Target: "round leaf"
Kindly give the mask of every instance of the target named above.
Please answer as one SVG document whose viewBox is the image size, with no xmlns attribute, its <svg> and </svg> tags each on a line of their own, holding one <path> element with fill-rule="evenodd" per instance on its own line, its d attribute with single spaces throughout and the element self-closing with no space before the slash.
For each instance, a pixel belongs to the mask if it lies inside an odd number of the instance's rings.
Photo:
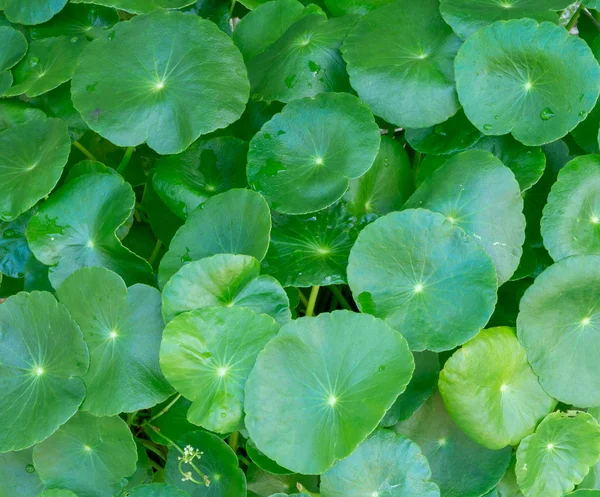
<svg viewBox="0 0 600 497">
<path fill-rule="evenodd" d="M 7 19 L 12 23 L 18 24 L 33 25 L 44 23 L 50 19 L 64 8 L 69 0 L 2 0 L 0 7 L 4 8 L 4 13 Z"/>
<path fill-rule="evenodd" d="M 580 412 L 566 413 L 557 412 L 550 415 L 540 423 L 535 433 L 525 438 L 521 443 L 517 451 L 516 475 L 518 484 L 525 497 L 559 497 L 573 490 L 575 485 L 581 482 L 590 469 L 600 458 L 600 428 L 596 420 L 589 414 Z"/>
<path fill-rule="evenodd" d="M 73 103 L 91 129 L 119 146 L 136 146 L 144 142 L 160 154 L 179 154 L 201 135 L 223 127 L 238 119 L 243 112 L 249 93 L 249 85 L 241 54 L 233 45 L 230 38 L 212 23 L 196 16 L 175 12 L 158 11 L 148 15 L 134 17 L 128 22 L 118 23 L 108 36 L 100 38 L 88 46 L 81 56 L 72 84 Z"/>
<path fill-rule="evenodd" d="M 2 46 L 2 52 L 0 52 L 0 72 L 11 68 L 21 60 L 27 52 L 28 46 L 25 36 L 17 30 L 7 26 L 0 26 L 0 46 Z"/>
<path fill-rule="evenodd" d="M 320 13 L 316 12 L 302 17 L 298 20 L 274 43 L 268 48 L 248 61 L 248 74 L 251 85 L 251 90 L 258 98 L 268 101 L 276 100 L 287 102 L 300 98 L 314 96 L 323 92 L 346 91 L 350 89 L 344 61 L 340 52 L 340 48 L 349 31 L 357 20 L 353 17 L 345 17 L 329 20 Z"/>
<path fill-rule="evenodd" d="M 151 484 L 136 486 L 130 494 L 129 492 L 129 497 L 187 497 L 188 494 L 174 486 L 164 483 L 160 483 L 156 484 Z"/>
<path fill-rule="evenodd" d="M 259 276 L 260 264 L 254 257 L 244 255 L 218 254 L 185 265 L 174 275 L 164 287 L 162 295 L 162 312 L 166 323 L 183 312 L 213 306 L 229 307 L 236 306 L 248 308 L 259 314 L 267 314 L 283 325 L 291 319 L 288 297 L 279 283 L 272 276 Z"/>
<path fill-rule="evenodd" d="M 600 90 L 594 82 L 600 79 L 600 68 L 587 44 L 576 36 L 570 36 L 565 29 L 548 22 L 537 23 L 529 18 L 495 23 L 482 29 L 467 39 L 456 57 L 456 83 L 459 97 L 468 118 L 482 133 L 489 135 L 503 135 L 509 133 L 525 145 L 534 146 L 551 142 L 563 136 L 578 125 L 594 107 Z"/>
<path fill-rule="evenodd" d="M 382 318 L 405 336 L 412 350 L 425 350 L 441 351 L 451 349 L 475 336 L 485 325 L 491 316 L 496 300 L 497 285 L 494 265 L 489 255 L 472 238 L 441 215 L 422 209 L 411 209 L 385 215 L 367 226 L 360 234 L 351 252 L 348 267 L 348 281 L 356 302 L 362 311 Z"/>
<path fill-rule="evenodd" d="M 379 216 L 400 209 L 413 191 L 412 171 L 407 153 L 399 142 L 386 136 L 382 136 L 379 150 L 373 166 L 361 177 L 350 181 L 350 187 L 344 198 L 348 211 L 356 216 L 375 215 Z"/>
<path fill-rule="evenodd" d="M 197 207 L 209 198 L 232 188 L 243 188 L 247 186 L 245 167 L 248 148 L 247 143 L 239 139 L 231 137 L 218 137 L 213 139 L 195 141 L 187 150 L 180 154 L 163 158 L 158 162 L 152 179 L 155 190 L 168 207 L 180 217 L 184 219 Z"/>
<path fill-rule="evenodd" d="M 124 478 L 133 474 L 136 468 L 137 451 L 132 435 L 126 423 L 118 417 L 97 417 L 84 412 L 79 412 L 49 438 L 35 446 L 33 455 L 35 466 L 43 482 L 50 488 L 62 488 L 73 491 L 79 497 L 112 497 L 118 493 L 126 481 Z"/>
<path fill-rule="evenodd" d="M 88 43 L 83 37 L 76 37 L 60 36 L 52 38 L 33 41 L 30 45 L 26 57 L 13 68 L 14 81 L 12 87 L 5 92 L 4 96 L 13 96 L 25 94 L 29 97 L 34 97 L 47 92 L 70 80 L 73 76 L 79 55 Z"/>
<path fill-rule="evenodd" d="M 240 468 L 237 456 L 228 445 L 215 435 L 201 431 L 196 431 L 184 435 L 175 442 L 181 447 L 190 446 L 203 452 L 200 458 L 193 461 L 195 467 L 208 477 L 210 483 L 208 487 L 203 484 L 198 484 L 192 481 L 182 481 L 182 471 L 191 472 L 194 479 L 203 482 L 202 478 L 190 464 L 182 464 L 180 469 L 178 457 L 182 455 L 173 447 L 169 452 L 165 472 L 165 480 L 169 483 L 186 492 L 191 497 L 246 497 L 247 491 L 245 475 Z"/>
<path fill-rule="evenodd" d="M 386 430 L 377 430 L 366 440 L 346 459 L 339 461 L 322 476 L 321 485 L 321 493 L 328 497 L 355 497 L 388 495 L 392 497 L 440 497 L 440 491 L 437 485 L 430 481 L 431 473 L 428 462 L 417 445 L 406 437 Z"/>
<path fill-rule="evenodd" d="M 257 193 L 249 190 L 234 189 L 211 198 L 191 214 L 173 238 L 168 251 L 161 261 L 159 272 L 159 283 L 162 287 L 182 267 L 189 262 L 222 253 L 251 255 L 258 260 L 263 260 L 268 248 L 271 225 L 271 219 L 268 206 L 264 198 Z"/>
<path fill-rule="evenodd" d="M 18 293 L 7 299 L 0 307 L 0 407 L 0 452 L 24 449 L 48 437 L 61 425 L 75 414 L 85 395 L 85 388 L 81 378 L 87 370 L 89 362 L 88 351 L 78 327 L 62 304 L 57 303 L 53 296 L 46 292 Z"/>
<path fill-rule="evenodd" d="M 474 442 L 456 426 L 446 411 L 442 400 L 439 394 L 435 394 L 408 420 L 396 426 L 395 431 L 406 436 L 419 445 L 431 468 L 433 481 L 438 485 L 443 497 L 478 497 L 493 489 L 505 473 L 511 458 L 511 447 L 500 450 L 490 450 Z"/>
<path fill-rule="evenodd" d="M 349 215 L 342 202 L 313 214 L 293 216 L 274 213 L 270 247 L 262 264 L 264 272 L 275 277 L 285 286 L 295 286 L 304 287 L 316 285 L 327 285 L 345 283 L 348 257 L 359 231 L 356 218 Z"/>
<path fill-rule="evenodd" d="M 363 15 L 395 0 L 325 0 L 328 9 L 336 16 L 343 16 L 348 14 Z"/>
<path fill-rule="evenodd" d="M 296 100 L 285 106 L 282 112 L 267 122 L 251 141 L 248 156 L 247 174 L 250 185 L 265 195 L 274 210 L 288 214 L 300 214 L 318 211 L 327 207 L 342 197 L 348 188 L 349 179 L 361 176 L 372 166 L 378 151 L 380 140 L 379 129 L 369 109 L 355 96 L 341 93 L 324 93 L 312 98 Z"/>
<path fill-rule="evenodd" d="M 12 278 L 18 278 L 23 277 L 26 265 L 31 256 L 31 252 L 27 243 L 26 234 L 26 227 L 33 212 L 29 211 L 19 216 L 18 218 L 10 222 L 0 222 L 0 273 L 8 276 Z"/>
<path fill-rule="evenodd" d="M 0 100 L 0 131 L 13 127 L 19 124 L 23 124 L 32 121 L 46 120 L 44 112 L 38 109 L 32 107 L 24 102 L 13 100 Z"/>
<path fill-rule="evenodd" d="M 195 0 L 71 0 L 71 3 L 91 3 L 116 8 L 134 14 L 143 14 L 162 9 L 178 9 L 193 4 Z"/>
<path fill-rule="evenodd" d="M 289 470 L 280 466 L 266 456 L 257 448 L 255 444 L 252 440 L 248 440 L 245 448 L 248 455 L 252 461 L 260 468 L 272 474 L 281 475 L 289 475 L 294 473 Z"/>
<path fill-rule="evenodd" d="M 537 425 L 556 405 L 556 401 L 545 393 L 527 360 L 525 352 L 511 328 L 501 327 L 484 330 L 458 350 L 445 364 L 440 376 L 439 385 L 441 394 L 450 415 L 460 428 L 476 442 L 491 449 L 500 449 L 508 445 L 516 445 L 526 436 L 532 433 Z"/>
<path fill-rule="evenodd" d="M 485 151 L 471 150 L 459 154 L 451 158 L 441 167 L 430 175 L 409 199 L 404 207 L 411 208 L 422 207 L 442 214 L 448 221 L 462 228 L 480 245 L 490 254 L 496 266 L 500 285 L 513 275 L 519 264 L 525 237 L 525 218 L 523 214 L 523 200 L 519 186 L 512 172 L 490 153 Z"/>
<path fill-rule="evenodd" d="M 10 221 L 33 206 L 37 201 L 50 193 L 60 178 L 63 168 L 67 161 L 70 151 L 70 141 L 66 124 L 57 119 L 37 120 L 19 124 L 0 132 L 0 189 L 4 193 L 0 198 L 0 219 Z"/>
<path fill-rule="evenodd" d="M 243 418 L 244 386 L 258 354 L 276 334 L 279 327 L 273 319 L 263 314 L 256 314 L 251 310 L 239 307 L 210 307 L 181 314 L 168 323 L 164 331 L 160 354 L 161 367 L 170 383 L 184 396 L 193 401 L 188 414 L 188 420 L 211 431 L 222 433 L 228 433 L 240 428 Z"/>
<path fill-rule="evenodd" d="M 106 416 L 148 408 L 166 399 L 172 392 L 159 367 L 159 351 L 163 327 L 159 292 L 154 288 L 144 285 L 134 285 L 128 289 L 120 276 L 104 268 L 94 267 L 79 269 L 69 276 L 58 288 L 57 295 L 60 301 L 66 305 L 74 319 L 79 325 L 90 350 L 90 368 L 83 378 L 87 392 L 81 409 L 98 416 Z"/>
<path fill-rule="evenodd" d="M 22 451 L 0 454 L 0 480 L 2 484 L 0 487 L 0 497 L 35 497 L 45 488 L 38 475 L 33 465 L 32 453 L 33 449 L 30 448 Z"/>
<path fill-rule="evenodd" d="M 600 255 L 600 155 L 590 155 L 576 158 L 561 169 L 548 197 L 548 202 L 544 208 L 541 224 L 541 232 L 544 241 L 544 245 L 552 257 L 556 261 L 572 255 Z"/>
<path fill-rule="evenodd" d="M 466 38 L 480 29 L 498 20 L 505 20 L 527 18 L 532 18 L 539 22 L 546 21 L 557 23 L 558 15 L 553 10 L 557 11 L 565 9 L 572 4 L 571 0 L 446 0 L 442 0 L 440 8 L 443 18 L 462 39 Z"/>
<path fill-rule="evenodd" d="M 246 384 L 246 426 L 251 438 L 262 452 L 280 465 L 303 474 L 318 474 L 326 470 L 338 459 L 343 459 L 352 453 L 355 449 L 377 425 L 396 398 L 406 387 L 414 368 L 413 358 L 403 337 L 376 318 L 347 311 L 336 311 L 330 314 L 322 314 L 315 318 L 301 318 L 283 327 L 277 337 L 270 341 L 260 354 Z"/>
<path fill-rule="evenodd" d="M 533 369 L 540 378 L 541 384 L 546 392 L 564 403 L 585 407 L 600 406 L 600 364 L 597 359 L 596 351 L 600 346 L 600 303 L 597 298 L 600 293 L 600 256 L 572 256 L 552 265 L 537 277 L 533 285 L 527 290 L 520 303 L 520 312 L 517 319 L 518 338 L 526 350 L 528 359 Z"/>
<path fill-rule="evenodd" d="M 347 63 L 352 87 L 376 115 L 397 126 L 417 128 L 429 127 L 447 120 L 460 109 L 454 86 L 454 59 L 461 42 L 439 15 L 439 0 L 425 0 L 418 2 L 410 0 L 399 0 L 365 15 L 347 37 L 342 48 L 343 57 Z"/>
<path fill-rule="evenodd" d="M 51 267 L 49 274 L 52 285 L 56 288 L 75 270 L 82 267 L 99 266 L 108 268 L 118 273 L 129 285 L 139 282 L 154 284 L 154 275 L 149 264 L 129 250 L 123 247 L 116 234 L 117 229 L 127 221 L 134 207 L 135 197 L 130 185 L 124 182 L 120 176 L 111 174 L 89 173 L 69 181 L 50 197 L 30 220 L 27 233 L 30 248 L 38 260 Z"/>
</svg>

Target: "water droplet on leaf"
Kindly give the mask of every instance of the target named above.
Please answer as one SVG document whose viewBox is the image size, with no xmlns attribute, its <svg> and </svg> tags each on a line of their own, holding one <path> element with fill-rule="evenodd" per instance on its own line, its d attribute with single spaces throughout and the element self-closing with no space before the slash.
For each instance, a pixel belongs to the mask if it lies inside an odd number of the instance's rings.
<svg viewBox="0 0 600 497">
<path fill-rule="evenodd" d="M 541 111 L 540 116 L 542 120 L 547 121 L 551 119 L 555 116 L 554 112 L 549 108 L 546 108 Z"/>
<path fill-rule="evenodd" d="M 34 473 L 35 471 L 35 469 L 33 465 L 32 464 L 28 464 L 26 467 L 26 472 L 30 473 Z"/>
<path fill-rule="evenodd" d="M 39 63 L 40 62 L 39 58 L 35 57 L 31 57 L 29 61 L 29 66 L 33 68 L 34 67 L 36 67 Z"/>
<path fill-rule="evenodd" d="M 492 129 L 492 125 L 490 124 L 486 124 L 483 126 L 484 130 L 490 130 Z"/>
</svg>

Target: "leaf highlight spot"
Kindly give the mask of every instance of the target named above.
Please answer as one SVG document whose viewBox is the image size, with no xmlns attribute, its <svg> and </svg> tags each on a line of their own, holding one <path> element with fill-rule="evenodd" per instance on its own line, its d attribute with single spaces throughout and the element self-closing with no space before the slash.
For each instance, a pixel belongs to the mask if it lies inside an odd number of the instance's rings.
<svg viewBox="0 0 600 497">
<path fill-rule="evenodd" d="M 422 283 L 418 283 L 414 286 L 413 291 L 415 293 L 420 293 L 423 291 L 424 287 L 424 286 Z"/>
<path fill-rule="evenodd" d="M 332 407 L 334 407 L 337 403 L 338 399 L 334 395 L 330 395 L 328 398 L 328 404 Z"/>
<path fill-rule="evenodd" d="M 37 367 L 35 370 L 35 374 L 38 376 L 42 376 L 45 372 L 43 368 L 41 367 Z"/>
<path fill-rule="evenodd" d="M 448 216 L 447 219 L 450 223 L 454 224 L 456 221 L 456 219 L 454 217 L 450 216 Z"/>
<path fill-rule="evenodd" d="M 548 451 L 552 451 L 554 448 L 554 447 L 553 443 L 548 443 L 547 445 L 547 449 Z"/>
<path fill-rule="evenodd" d="M 165 82 L 163 81 L 158 81 L 155 86 L 155 90 L 159 91 L 165 88 Z"/>
<path fill-rule="evenodd" d="M 593 215 L 590 219 L 593 225 L 594 224 L 600 224 L 600 218 L 597 216 Z"/>
<path fill-rule="evenodd" d="M 318 165 L 323 165 L 324 162 L 322 157 L 316 157 L 315 160 L 315 164 Z"/>
<path fill-rule="evenodd" d="M 84 451 L 90 453 L 88 452 L 92 452 L 92 448 L 90 446 L 86 445 L 83 446 Z"/>
<path fill-rule="evenodd" d="M 225 367 L 219 367 L 217 370 L 217 375 L 220 377 L 225 377 L 227 374 L 229 370 L 229 368 Z"/>
<path fill-rule="evenodd" d="M 91 240 L 89 240 L 86 245 L 89 248 L 93 248 L 94 246 L 94 242 Z"/>
<path fill-rule="evenodd" d="M 526 91 L 530 91 L 532 89 L 533 85 L 531 81 L 527 81 L 524 86 L 524 87 Z"/>
<path fill-rule="evenodd" d="M 438 445 L 441 446 L 445 446 L 447 442 L 445 438 L 442 438 L 438 440 Z"/>
<path fill-rule="evenodd" d="M 110 339 L 115 339 L 118 335 L 117 331 L 115 330 L 111 330 L 109 334 Z"/>
<path fill-rule="evenodd" d="M 581 322 L 582 325 L 585 326 L 589 325 L 591 321 L 591 318 L 589 317 L 585 317 Z"/>
<path fill-rule="evenodd" d="M 500 391 L 503 392 L 507 391 L 508 390 L 508 386 L 506 384 L 502 384 L 500 387 Z"/>
</svg>

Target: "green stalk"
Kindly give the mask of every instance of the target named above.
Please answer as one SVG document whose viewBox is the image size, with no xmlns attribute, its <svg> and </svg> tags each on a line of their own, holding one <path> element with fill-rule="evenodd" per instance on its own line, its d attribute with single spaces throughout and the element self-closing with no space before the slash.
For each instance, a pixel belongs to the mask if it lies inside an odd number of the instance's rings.
<svg viewBox="0 0 600 497">
<path fill-rule="evenodd" d="M 347 310 L 352 310 L 351 306 L 345 298 L 340 290 L 335 286 L 329 286 L 331 287 L 327 287 L 330 289 L 334 296 L 343 308 Z"/>
<path fill-rule="evenodd" d="M 162 245 L 162 243 L 160 239 L 158 239 L 154 248 L 148 260 L 149 264 L 152 265 L 157 257 L 159 252 Z M 179 394 L 178 398 L 181 396 Z M 170 406 L 171 405 L 167 406 L 170 407 Z"/>
<path fill-rule="evenodd" d="M 134 151 L 134 147 L 128 147 L 126 150 L 122 160 L 117 169 L 117 172 L 122 175 L 126 169 L 129 163 L 131 158 Z"/>
<path fill-rule="evenodd" d="M 313 316 L 314 312 L 314 310 L 318 295 L 320 287 L 320 286 L 317 285 L 312 287 L 307 306 L 305 316 Z"/>
<path fill-rule="evenodd" d="M 578 8 L 573 15 L 565 27 L 566 30 L 569 31 L 574 27 L 580 15 L 580 13 L 583 7 L 583 4 L 580 4 Z"/>
<path fill-rule="evenodd" d="M 98 162 L 97 161 L 96 157 L 79 142 L 74 140 L 73 145 L 73 146 L 83 153 L 83 155 L 87 157 L 88 159 L 94 161 Z"/>
<path fill-rule="evenodd" d="M 146 423 L 150 423 L 164 414 L 169 411 L 170 408 L 181 398 L 181 394 L 179 394 L 175 396 L 173 400 L 158 413 L 154 416 L 148 419 Z"/>
<path fill-rule="evenodd" d="M 237 429 L 236 431 L 232 432 L 230 436 L 229 437 L 228 442 L 231 448 L 234 452 L 236 452 L 238 447 L 239 441 L 239 432 Z"/>
</svg>

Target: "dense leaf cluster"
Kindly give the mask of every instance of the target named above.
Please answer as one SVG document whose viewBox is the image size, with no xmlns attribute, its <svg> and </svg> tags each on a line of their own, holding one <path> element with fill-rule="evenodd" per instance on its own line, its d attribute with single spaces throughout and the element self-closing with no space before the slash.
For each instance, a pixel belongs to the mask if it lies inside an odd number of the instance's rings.
<svg viewBox="0 0 600 497">
<path fill-rule="evenodd" d="M 0 497 L 528 497 L 600 497 L 600 65 L 600 2 L 563 0 L 163 0 L 0 0 Z"/>
</svg>

